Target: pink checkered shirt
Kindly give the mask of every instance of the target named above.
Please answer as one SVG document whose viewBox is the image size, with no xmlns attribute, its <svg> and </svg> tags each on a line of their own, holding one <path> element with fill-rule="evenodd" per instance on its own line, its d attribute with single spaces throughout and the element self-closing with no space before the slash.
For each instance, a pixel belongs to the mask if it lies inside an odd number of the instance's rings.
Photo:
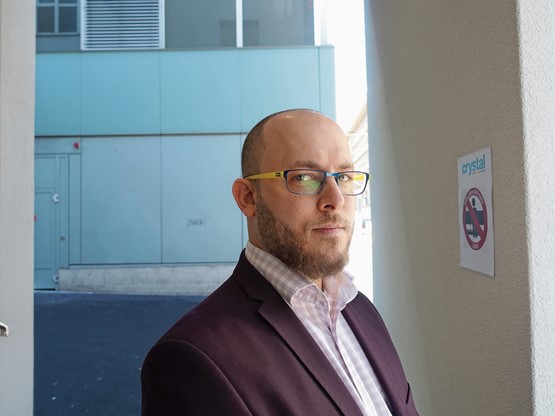
<svg viewBox="0 0 555 416">
<path fill-rule="evenodd" d="M 356 338 L 341 312 L 357 295 L 357 290 L 353 282 L 353 277 L 345 271 L 336 277 L 324 279 L 323 291 L 300 275 L 290 269 L 277 258 L 249 243 L 246 248 L 246 256 L 249 261 L 268 281 L 289 305 L 320 347 L 348 389 L 364 415 L 371 416 L 391 416 L 383 390 L 369 362 Z"/>
</svg>

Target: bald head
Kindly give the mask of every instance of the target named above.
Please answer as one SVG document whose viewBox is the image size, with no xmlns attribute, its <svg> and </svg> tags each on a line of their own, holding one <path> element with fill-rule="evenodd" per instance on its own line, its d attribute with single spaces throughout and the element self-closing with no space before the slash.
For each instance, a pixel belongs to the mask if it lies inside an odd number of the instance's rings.
<svg viewBox="0 0 555 416">
<path fill-rule="evenodd" d="M 284 135 L 288 129 L 302 124 L 317 127 L 316 125 L 323 122 L 340 130 L 339 126 L 332 120 L 317 111 L 308 109 L 292 109 L 282 111 L 269 115 L 257 123 L 248 134 L 243 145 L 241 162 L 242 164 L 242 176 L 245 177 L 259 173 L 261 173 L 261 162 L 265 151 L 267 147 L 267 140 L 270 135 L 278 140 L 281 131 Z"/>
<path fill-rule="evenodd" d="M 310 110 L 288 110 L 268 116 L 257 124 L 248 135 L 243 148 L 242 161 L 244 177 L 235 180 L 232 189 L 235 200 L 247 219 L 249 240 L 252 244 L 273 255 L 305 277 L 321 282 L 324 277 L 334 275 L 342 269 L 348 259 L 348 250 L 353 228 L 356 199 L 343 192 L 336 176 L 338 172 L 348 172 L 354 169 L 348 140 L 336 122 L 318 112 Z M 313 179 L 318 175 L 310 170 L 328 173 L 319 184 L 319 190 L 314 193 L 295 192 L 296 182 Z M 280 171 L 294 172 L 298 174 L 274 175 Z M 248 178 L 257 174 L 266 174 L 261 177 Z"/>
</svg>

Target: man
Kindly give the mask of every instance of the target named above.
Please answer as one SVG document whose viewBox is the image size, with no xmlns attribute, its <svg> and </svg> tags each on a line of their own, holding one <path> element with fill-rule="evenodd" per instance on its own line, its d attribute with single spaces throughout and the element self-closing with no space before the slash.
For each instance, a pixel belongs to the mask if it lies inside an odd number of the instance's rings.
<svg viewBox="0 0 555 416">
<path fill-rule="evenodd" d="M 356 290 L 351 276 L 342 270 L 348 261 L 348 251 L 353 230 L 356 196 L 363 192 L 368 180 L 368 173 L 354 172 L 347 139 L 337 124 L 320 113 L 309 110 L 289 110 L 268 116 L 256 125 L 246 138 L 242 155 L 243 177 L 234 182 L 232 192 L 238 206 L 247 219 L 249 241 L 231 277 L 209 297 L 175 324 L 149 352 L 142 370 L 143 400 L 143 416 L 200 415 L 322 416 L 327 415 L 373 415 L 416 416 L 417 412 L 400 361 L 383 322 L 372 304 Z"/>
</svg>

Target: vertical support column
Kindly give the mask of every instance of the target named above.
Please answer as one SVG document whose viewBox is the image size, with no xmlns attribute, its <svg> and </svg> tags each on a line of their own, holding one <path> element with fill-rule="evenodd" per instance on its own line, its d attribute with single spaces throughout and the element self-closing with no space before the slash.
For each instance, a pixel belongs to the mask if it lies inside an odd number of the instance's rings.
<svg viewBox="0 0 555 416">
<path fill-rule="evenodd" d="M 555 247 L 555 194 L 552 189 L 555 178 L 555 151 L 553 133 L 555 126 L 553 115 L 555 111 L 555 83 L 553 42 L 555 38 L 555 6 L 551 0 L 540 0 L 532 2 L 520 1 L 518 10 L 520 35 L 523 116 L 524 122 L 525 172 L 527 187 L 527 226 L 529 250 L 528 254 L 530 273 L 530 298 L 532 302 L 531 329 L 534 416 L 551 414 L 555 406 L 555 357 L 553 353 L 555 342 L 555 280 L 553 276 L 555 261 L 553 254 Z"/>
<path fill-rule="evenodd" d="M 33 410 L 33 242 L 34 102 L 35 38 L 35 0 L 0 1 L 0 235 L 0 320 L 9 326 L 9 336 L 0 336 L 0 415 L 11 415 L 32 416 Z"/>
<path fill-rule="evenodd" d="M 314 42 L 315 46 L 328 45 L 329 43 L 327 34 L 328 30 L 327 28 L 328 12 L 328 0 L 313 0 L 314 24 Z"/>
<path fill-rule="evenodd" d="M 243 0 L 236 0 L 236 45 L 239 49 L 243 47 Z"/>
</svg>

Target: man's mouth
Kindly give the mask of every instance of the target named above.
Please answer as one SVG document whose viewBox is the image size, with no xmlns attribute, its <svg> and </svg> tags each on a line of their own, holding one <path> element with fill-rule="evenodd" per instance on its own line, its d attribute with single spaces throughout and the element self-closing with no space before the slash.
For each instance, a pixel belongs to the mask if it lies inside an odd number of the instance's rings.
<svg viewBox="0 0 555 416">
<path fill-rule="evenodd" d="M 321 225 L 317 226 L 312 229 L 313 231 L 325 234 L 335 234 L 340 232 L 344 230 L 345 228 L 346 227 L 340 224 L 324 224 L 326 225 Z"/>
</svg>

